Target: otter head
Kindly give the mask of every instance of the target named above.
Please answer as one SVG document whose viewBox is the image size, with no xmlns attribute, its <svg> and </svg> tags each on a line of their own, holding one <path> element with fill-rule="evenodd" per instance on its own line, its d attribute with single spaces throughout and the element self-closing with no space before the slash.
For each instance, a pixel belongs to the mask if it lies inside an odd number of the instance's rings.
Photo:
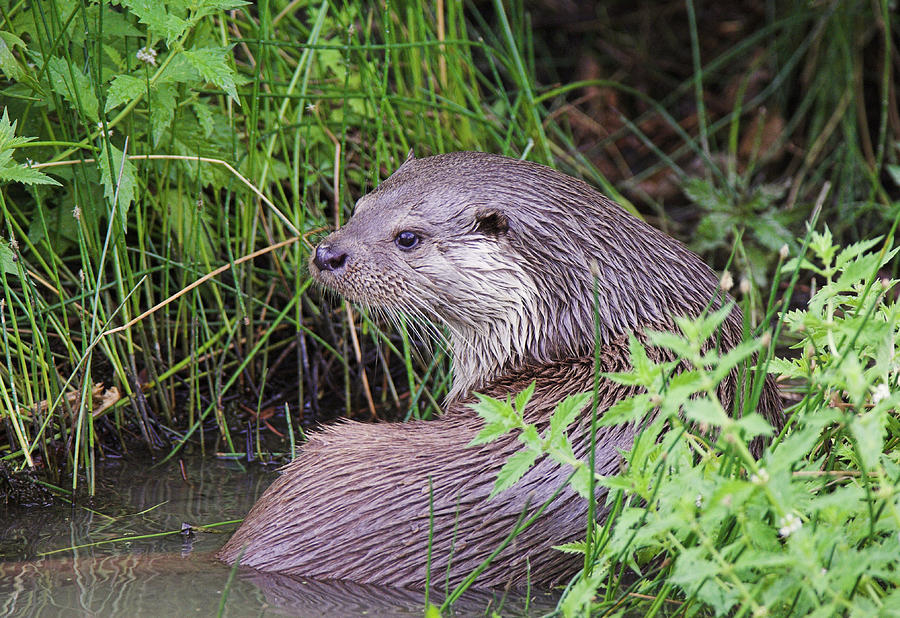
<svg viewBox="0 0 900 618">
<path fill-rule="evenodd" d="M 680 244 L 624 212 L 586 184 L 544 166 L 484 153 L 460 152 L 420 159 L 410 158 L 374 191 L 358 200 L 352 219 L 321 242 L 310 259 L 310 272 L 317 282 L 362 305 L 400 312 L 445 325 L 449 331 L 454 365 L 453 399 L 518 366 L 592 354 L 594 346 L 594 309 L 592 261 L 599 271 L 599 311 L 601 336 L 605 341 L 628 330 L 668 325 L 672 314 L 696 313 L 715 294 L 716 278 L 700 260 Z"/>
</svg>

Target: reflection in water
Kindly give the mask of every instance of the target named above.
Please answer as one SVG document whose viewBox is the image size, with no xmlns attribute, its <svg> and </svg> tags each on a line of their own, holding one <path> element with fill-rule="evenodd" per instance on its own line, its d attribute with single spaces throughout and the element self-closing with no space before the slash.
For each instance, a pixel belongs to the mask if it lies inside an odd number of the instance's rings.
<svg viewBox="0 0 900 618">
<path fill-rule="evenodd" d="M 255 469 L 247 473 L 230 463 L 197 459 L 185 460 L 186 482 L 176 462 L 159 466 L 114 464 L 101 471 L 103 482 L 90 506 L 10 509 L 0 505 L 0 616 L 111 616 L 216 615 L 231 569 L 211 558 L 235 526 L 228 526 L 180 535 L 183 523 L 195 527 L 242 518 L 276 474 Z M 424 592 L 341 582 L 325 582 L 241 569 L 229 587 L 223 615 L 366 616 L 422 616 Z M 482 615 L 496 609 L 504 615 L 547 612 L 555 606 L 555 596 L 534 592 L 529 603 L 522 594 L 471 591 L 453 606 L 457 615 Z M 119 541 L 114 539 L 171 532 L 153 538 Z M 433 592 L 431 601 L 439 604 L 444 596 Z M 40 554 L 73 547 L 65 552 Z"/>
</svg>

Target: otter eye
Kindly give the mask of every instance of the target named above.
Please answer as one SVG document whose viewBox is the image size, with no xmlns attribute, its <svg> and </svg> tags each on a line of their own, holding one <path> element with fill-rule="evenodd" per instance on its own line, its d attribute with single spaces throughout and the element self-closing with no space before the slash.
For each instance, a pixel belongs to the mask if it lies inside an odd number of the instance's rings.
<svg viewBox="0 0 900 618">
<path fill-rule="evenodd" d="M 417 246 L 420 241 L 420 237 L 412 231 L 401 231 L 395 238 L 395 242 L 398 247 L 403 250 L 409 250 Z"/>
</svg>

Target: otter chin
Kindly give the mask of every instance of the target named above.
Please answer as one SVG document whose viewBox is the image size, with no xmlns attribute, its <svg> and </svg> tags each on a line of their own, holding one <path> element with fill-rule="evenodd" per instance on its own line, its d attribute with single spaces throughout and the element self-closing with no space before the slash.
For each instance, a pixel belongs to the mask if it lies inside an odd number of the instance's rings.
<svg viewBox="0 0 900 618">
<path fill-rule="evenodd" d="M 467 448 L 483 423 L 468 406 L 475 391 L 503 399 L 535 382 L 535 392 L 525 412 L 529 422 L 548 422 L 556 405 L 568 395 L 594 389 L 595 311 L 599 318 L 600 372 L 628 371 L 628 335 L 674 328 L 673 316 L 695 316 L 724 302 L 715 274 L 684 245 L 632 216 L 584 182 L 538 164 L 477 152 L 459 152 L 418 159 L 411 156 L 375 190 L 359 199 L 350 221 L 320 242 L 309 262 L 310 274 L 318 283 L 357 303 L 426 320 L 446 332 L 453 363 L 453 383 L 442 415 L 436 420 L 389 424 L 340 423 L 315 433 L 258 502 L 217 557 L 257 569 L 313 577 L 402 586 L 424 586 L 429 559 L 429 529 L 433 519 L 430 553 L 431 581 L 458 583 L 483 562 L 513 529 L 523 512 L 534 513 L 564 484 L 571 470 L 544 458 L 515 485 L 487 500 L 501 466 L 522 446 L 512 434 L 487 444 Z M 495 557 L 474 583 L 483 587 L 523 584 L 551 585 L 565 581 L 581 568 L 584 558 L 552 549 L 556 545 L 581 540 L 586 530 L 587 502 L 566 487 L 533 523 Z M 638 428 L 632 424 L 605 428 L 596 436 L 596 472 L 613 475 L 619 467 L 619 450 L 630 448 Z M 768 376 L 757 410 L 778 428 L 782 422 L 782 404 L 774 381 Z M 711 345 L 732 348 L 742 340 L 742 315 L 734 306 Z M 590 443 L 590 415 L 586 410 L 569 431 L 577 457 L 586 458 Z M 636 390 L 601 379 L 599 413 Z M 739 386 L 736 374 L 718 386 L 725 409 L 731 409 Z M 599 281 L 599 304 L 595 310 L 594 276 Z M 597 487 L 598 505 L 604 505 L 605 488 Z"/>
</svg>

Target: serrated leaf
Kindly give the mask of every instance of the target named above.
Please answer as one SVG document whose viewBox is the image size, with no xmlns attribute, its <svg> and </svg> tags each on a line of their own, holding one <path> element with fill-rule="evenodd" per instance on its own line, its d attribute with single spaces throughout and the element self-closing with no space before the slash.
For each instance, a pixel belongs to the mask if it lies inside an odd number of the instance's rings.
<svg viewBox="0 0 900 618">
<path fill-rule="evenodd" d="M 117 213 L 123 220 L 135 196 L 137 185 L 135 170 L 133 163 L 123 156 L 123 152 L 111 145 L 111 149 L 113 169 L 110 171 L 110 158 L 107 153 L 107 145 L 104 143 L 98 160 L 101 171 L 101 182 L 104 187 L 104 194 L 110 205 L 115 204 Z"/>
<path fill-rule="evenodd" d="M 849 290 L 854 284 L 865 280 L 874 273 L 877 268 L 881 265 L 878 254 L 868 254 L 857 258 L 845 266 L 834 284 L 835 291 L 840 291 Z"/>
<path fill-rule="evenodd" d="M 15 262 L 15 255 L 5 241 L 0 237 L 0 269 L 8 274 L 18 276 L 18 269 Z"/>
<path fill-rule="evenodd" d="M 517 427 L 521 427 L 523 423 L 522 419 L 517 414 L 509 401 L 503 401 L 478 393 L 474 393 L 479 402 L 466 404 L 485 421 L 485 426 L 467 446 L 472 446 L 489 442 Z"/>
<path fill-rule="evenodd" d="M 204 102 L 196 100 L 192 102 L 191 106 L 196 116 L 199 125 L 203 131 L 203 135 L 208 138 L 212 135 L 214 128 L 213 112 L 211 110 Z"/>
<path fill-rule="evenodd" d="M 208 47 L 184 51 L 183 56 L 192 67 L 200 74 L 203 79 L 212 83 L 226 92 L 235 102 L 239 103 L 235 83 L 235 73 L 226 60 L 226 56 L 230 51 L 231 47 Z"/>
<path fill-rule="evenodd" d="M 793 239 L 793 234 L 770 214 L 764 214 L 755 219 L 752 227 L 754 236 L 759 240 L 760 244 L 772 251 L 777 251 L 786 243 L 790 243 Z"/>
<path fill-rule="evenodd" d="M 783 359 L 778 357 L 770 359 L 767 370 L 769 374 L 777 375 L 781 375 L 791 378 L 807 377 L 808 373 L 808 369 L 802 365 L 800 359 Z"/>
<path fill-rule="evenodd" d="M 170 126 L 174 118 L 176 103 L 176 97 L 174 87 L 170 84 L 160 84 L 151 92 L 150 101 L 150 124 L 152 141 L 154 146 L 158 146 L 163 135 Z"/>
<path fill-rule="evenodd" d="M 782 267 L 779 272 L 783 275 L 788 274 L 793 274 L 794 271 L 799 268 L 812 271 L 818 274 L 824 274 L 824 271 L 805 258 L 792 257 Z"/>
<path fill-rule="evenodd" d="M 7 182 L 18 182 L 29 185 L 37 185 L 35 184 L 61 186 L 60 183 L 38 170 L 29 168 L 22 164 L 7 166 L 0 168 L 0 181 Z"/>
<path fill-rule="evenodd" d="M 641 379 L 633 372 L 609 372 L 607 373 L 602 373 L 601 376 L 618 384 L 629 386 L 642 386 L 644 385 Z"/>
<path fill-rule="evenodd" d="M 576 542 L 571 542 L 560 545 L 553 546 L 553 549 L 560 551 L 564 553 L 573 554 L 584 554 L 586 550 L 586 543 L 583 541 Z"/>
<path fill-rule="evenodd" d="M 515 406 L 515 410 L 521 414 L 533 395 L 537 383 L 533 380 L 525 389 L 517 394 L 514 400 Z"/>
<path fill-rule="evenodd" d="M 744 416 L 736 421 L 736 426 L 743 430 L 748 438 L 752 438 L 761 435 L 767 436 L 773 434 L 773 428 L 762 416 L 757 413 L 752 413 Z"/>
<path fill-rule="evenodd" d="M 103 44 L 102 47 L 106 55 L 113 63 L 120 72 L 124 72 L 127 70 L 127 66 L 118 50 L 111 45 Z"/>
<path fill-rule="evenodd" d="M 35 184 L 60 185 L 57 181 L 37 170 L 28 167 L 24 164 L 17 164 L 11 155 L 14 149 L 27 143 L 35 138 L 14 135 L 18 121 L 10 123 L 7 108 L 3 108 L 3 113 L 0 117 L 0 181 L 15 182 L 20 182 L 31 185 Z"/>
<path fill-rule="evenodd" d="M 13 34 L 8 32 L 0 32 L 0 68 L 6 75 L 10 79 L 14 81 L 20 81 L 25 74 L 22 67 L 13 53 L 12 48 L 18 46 L 21 50 L 26 50 L 26 45 L 20 38 Z"/>
<path fill-rule="evenodd" d="M 687 400 L 695 393 L 704 389 L 706 381 L 706 377 L 698 371 L 692 370 L 687 370 L 674 375 L 670 381 L 661 403 L 660 408 L 664 416 L 676 413 Z"/>
<path fill-rule="evenodd" d="M 534 425 L 527 425 L 522 431 L 519 437 L 520 441 L 531 449 L 541 450 L 542 441 Z"/>
<path fill-rule="evenodd" d="M 650 396 L 644 392 L 619 401 L 608 408 L 598 421 L 599 426 L 606 426 L 624 424 L 640 420 L 654 407 L 650 400 Z"/>
<path fill-rule="evenodd" d="M 77 67 L 70 64 L 61 58 L 53 56 L 46 62 L 47 72 L 47 78 L 52 89 L 72 105 L 75 109 L 80 110 L 87 119 L 95 123 L 99 121 L 99 103 L 89 78 Z"/>
<path fill-rule="evenodd" d="M 869 471 L 876 469 L 884 447 L 884 438 L 886 418 L 885 408 L 877 408 L 852 418 L 850 425 L 850 430 L 856 441 L 859 456 Z"/>
<path fill-rule="evenodd" d="M 575 419 L 578 414 L 586 407 L 593 395 L 589 392 L 567 396 L 563 401 L 559 403 L 554 411 L 550 421 L 550 430 L 551 434 L 559 435 L 569 427 Z"/>
<path fill-rule="evenodd" d="M 526 448 L 510 456 L 499 472 L 493 488 L 488 499 L 492 498 L 501 492 L 511 487 L 530 469 L 537 459 L 541 452 Z"/>
<path fill-rule="evenodd" d="M 809 245 L 810 248 L 823 263 L 826 268 L 831 268 L 833 258 L 836 252 L 837 247 L 833 245 L 831 232 L 826 224 L 822 233 L 814 231 L 812 232 Z"/>
<path fill-rule="evenodd" d="M 805 427 L 794 431 L 778 444 L 766 457 L 766 464 L 771 474 L 780 470 L 790 470 L 797 461 L 807 456 L 812 448 L 818 441 L 821 434 L 821 428 L 815 427 Z"/>
<path fill-rule="evenodd" d="M 841 250 L 835 259 L 835 268 L 842 268 L 853 259 L 872 248 L 880 242 L 883 237 L 879 235 L 872 238 L 851 244 Z"/>
<path fill-rule="evenodd" d="M 233 10 L 251 4 L 242 0 L 201 0 L 196 8 L 193 18 L 195 22 L 201 18 L 211 14 Z"/>
<path fill-rule="evenodd" d="M 704 396 L 686 402 L 684 406 L 684 413 L 687 418 L 695 422 L 704 424 L 716 427 L 720 427 L 731 423 L 731 420 L 719 402 Z"/>
<path fill-rule="evenodd" d="M 576 470 L 569 483 L 573 490 L 577 492 L 582 498 L 587 499 L 590 492 L 590 471 L 585 465 Z"/>
<path fill-rule="evenodd" d="M 475 438 L 467 444 L 467 447 L 471 447 L 490 442 L 510 431 L 507 425 L 503 423 L 491 423 L 485 425 L 481 431 L 477 434 Z"/>
<path fill-rule="evenodd" d="M 117 75 L 109 86 L 104 113 L 108 112 L 121 104 L 129 102 L 135 98 L 144 94 L 147 88 L 147 82 L 143 79 L 138 78 L 130 75 Z"/>
<path fill-rule="evenodd" d="M 166 11 L 166 3 L 155 0 L 122 0 L 122 4 L 130 9 L 138 18 L 140 22 L 145 24 L 150 32 L 159 36 L 166 38 L 167 46 L 171 46 L 172 42 L 180 38 L 189 25 L 188 21 Z"/>
<path fill-rule="evenodd" d="M 758 340 L 749 340 L 742 342 L 723 355 L 719 356 L 714 371 L 711 372 L 711 377 L 714 382 L 718 383 L 725 379 L 731 371 L 738 365 L 750 357 L 763 346 Z M 709 353 L 714 357 L 720 353 L 713 350 Z"/>
<path fill-rule="evenodd" d="M 582 616 L 591 615 L 590 609 L 593 600 L 602 581 L 606 577 L 607 569 L 597 564 L 590 577 L 579 577 L 567 592 L 562 602 L 561 607 L 564 618 L 571 618 L 577 616 Z"/>
<path fill-rule="evenodd" d="M 518 416 L 509 401 L 504 401 L 478 393 L 474 393 L 478 400 L 476 403 L 466 404 L 488 423 L 502 423 L 506 424 L 511 423 L 510 428 L 517 425 Z"/>
<path fill-rule="evenodd" d="M 692 356 L 694 352 L 693 348 L 688 342 L 684 336 L 668 331 L 648 331 L 647 335 L 653 345 L 672 351 L 679 357 L 688 358 Z"/>
</svg>

